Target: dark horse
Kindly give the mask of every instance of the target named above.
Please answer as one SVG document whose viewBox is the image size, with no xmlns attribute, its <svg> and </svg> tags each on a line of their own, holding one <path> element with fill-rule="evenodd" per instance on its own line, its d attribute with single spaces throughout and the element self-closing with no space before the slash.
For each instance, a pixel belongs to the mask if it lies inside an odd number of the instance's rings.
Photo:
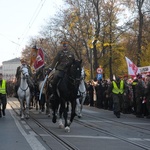
<svg viewBox="0 0 150 150">
<path fill-rule="evenodd" d="M 70 126 L 73 121 L 73 120 L 76 115 L 75 111 L 76 109 L 76 100 L 79 86 L 81 74 L 81 69 L 82 69 L 81 65 L 82 61 L 77 60 L 76 59 L 68 69 L 64 77 L 59 84 L 57 88 L 58 88 L 57 97 L 52 104 L 53 117 L 52 119 L 53 123 L 56 123 L 57 117 L 57 110 L 59 113 L 59 127 L 61 127 L 65 126 L 65 130 L 66 132 L 70 132 Z M 71 105 L 71 115 L 69 120 L 68 116 L 68 106 L 69 102 Z M 62 122 L 62 115 L 63 115 L 65 123 L 63 126 Z"/>
</svg>

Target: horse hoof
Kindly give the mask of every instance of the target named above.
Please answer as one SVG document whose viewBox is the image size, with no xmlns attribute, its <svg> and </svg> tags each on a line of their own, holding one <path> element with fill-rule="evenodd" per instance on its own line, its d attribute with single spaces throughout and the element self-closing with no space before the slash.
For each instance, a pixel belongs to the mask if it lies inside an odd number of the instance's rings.
<svg viewBox="0 0 150 150">
<path fill-rule="evenodd" d="M 59 124 L 59 128 L 61 129 L 65 127 L 64 126 L 63 124 Z"/>
<path fill-rule="evenodd" d="M 67 123 L 70 127 L 71 124 L 71 121 L 69 120 L 68 119 Z"/>
<path fill-rule="evenodd" d="M 69 134 L 70 130 L 70 127 L 68 126 L 66 127 L 65 128 L 65 132 L 68 132 Z"/>
<path fill-rule="evenodd" d="M 26 116 L 26 119 L 29 119 L 29 116 Z"/>
<path fill-rule="evenodd" d="M 57 119 L 55 116 L 52 118 L 52 122 L 55 123 L 56 123 L 56 119 Z"/>
<path fill-rule="evenodd" d="M 21 120 L 24 120 L 24 117 L 21 117 Z"/>
</svg>

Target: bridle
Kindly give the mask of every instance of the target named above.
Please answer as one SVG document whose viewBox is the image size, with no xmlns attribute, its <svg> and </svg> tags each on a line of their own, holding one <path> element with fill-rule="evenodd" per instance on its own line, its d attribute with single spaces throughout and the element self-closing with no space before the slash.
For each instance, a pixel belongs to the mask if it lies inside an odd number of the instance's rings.
<svg viewBox="0 0 150 150">
<path fill-rule="evenodd" d="M 21 75 L 22 73 L 21 79 L 26 80 L 28 80 L 29 75 L 28 70 L 28 68 L 24 66 L 22 66 L 21 69 Z M 28 83 L 27 82 L 27 86 L 24 90 L 20 85 L 20 89 L 25 92 L 29 87 Z"/>
</svg>

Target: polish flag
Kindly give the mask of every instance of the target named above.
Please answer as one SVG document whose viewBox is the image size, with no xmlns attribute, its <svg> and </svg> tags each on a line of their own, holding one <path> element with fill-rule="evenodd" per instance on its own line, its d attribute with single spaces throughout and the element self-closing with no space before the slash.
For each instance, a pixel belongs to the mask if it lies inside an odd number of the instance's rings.
<svg viewBox="0 0 150 150">
<path fill-rule="evenodd" d="M 44 53 L 42 49 L 40 47 L 38 50 L 38 53 L 35 61 L 33 66 L 35 70 L 37 70 L 41 68 L 43 65 L 44 67 Z"/>
<path fill-rule="evenodd" d="M 128 75 L 132 76 L 136 76 L 138 73 L 138 68 L 129 58 L 125 57 L 128 69 Z"/>
</svg>

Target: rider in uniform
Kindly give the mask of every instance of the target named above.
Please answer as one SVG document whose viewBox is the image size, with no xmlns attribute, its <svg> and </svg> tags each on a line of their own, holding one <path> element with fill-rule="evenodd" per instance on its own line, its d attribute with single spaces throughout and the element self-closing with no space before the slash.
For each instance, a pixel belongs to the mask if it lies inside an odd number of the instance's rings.
<svg viewBox="0 0 150 150">
<path fill-rule="evenodd" d="M 26 60 L 24 57 L 20 58 L 21 65 L 17 67 L 15 78 L 16 77 L 15 93 L 14 97 L 18 98 L 17 92 L 20 84 L 21 74 L 21 68 L 22 66 L 26 66 L 27 67 L 29 72 L 29 76 L 32 77 L 32 74 L 30 66 L 28 65 Z M 31 89 L 33 88 L 31 84 L 32 84 L 29 79 L 30 84 L 29 82 L 29 85 Z"/>
<path fill-rule="evenodd" d="M 56 89 L 61 80 L 64 76 L 67 71 L 67 69 L 68 69 L 75 59 L 75 58 L 74 54 L 70 51 L 69 51 L 67 47 L 68 47 L 68 43 L 66 42 L 62 42 L 63 46 L 63 49 L 57 53 L 56 57 L 55 57 L 53 62 L 51 66 L 49 67 L 48 74 L 54 69 L 55 69 L 55 73 L 53 74 L 53 78 L 51 82 L 52 86 L 53 99 L 55 99 L 57 95 Z"/>
</svg>

